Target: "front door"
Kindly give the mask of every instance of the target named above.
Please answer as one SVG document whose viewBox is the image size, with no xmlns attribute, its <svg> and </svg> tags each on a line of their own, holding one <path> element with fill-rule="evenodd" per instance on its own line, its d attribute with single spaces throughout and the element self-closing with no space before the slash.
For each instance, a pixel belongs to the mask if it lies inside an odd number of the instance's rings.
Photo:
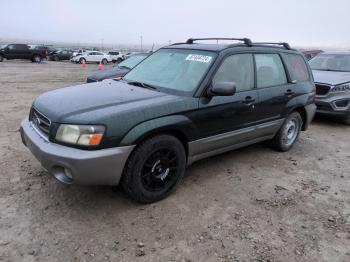
<svg viewBox="0 0 350 262">
<path fill-rule="evenodd" d="M 220 149 L 254 139 L 255 134 L 254 127 L 256 120 L 256 113 L 255 106 L 258 101 L 258 96 L 254 82 L 254 63 L 252 54 L 234 54 L 225 58 L 212 79 L 212 85 L 216 82 L 234 82 L 236 86 L 236 94 L 229 96 L 214 96 L 209 98 L 204 96 L 199 99 L 199 111 L 195 121 L 200 133 L 200 143 L 192 154 L 199 154 Z"/>
</svg>

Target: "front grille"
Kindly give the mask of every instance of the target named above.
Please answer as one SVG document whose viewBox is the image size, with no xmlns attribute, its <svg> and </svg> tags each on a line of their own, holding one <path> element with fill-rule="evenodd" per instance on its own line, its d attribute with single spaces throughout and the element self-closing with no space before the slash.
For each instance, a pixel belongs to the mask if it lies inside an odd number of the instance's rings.
<svg viewBox="0 0 350 262">
<path fill-rule="evenodd" d="M 328 94 L 331 88 L 331 86 L 330 85 L 322 84 L 315 84 L 316 88 L 316 95 L 323 95 L 323 96 Z"/>
<path fill-rule="evenodd" d="M 51 122 L 48 118 L 34 108 L 32 108 L 29 119 L 37 129 L 43 133 L 48 136 L 49 135 Z"/>
</svg>

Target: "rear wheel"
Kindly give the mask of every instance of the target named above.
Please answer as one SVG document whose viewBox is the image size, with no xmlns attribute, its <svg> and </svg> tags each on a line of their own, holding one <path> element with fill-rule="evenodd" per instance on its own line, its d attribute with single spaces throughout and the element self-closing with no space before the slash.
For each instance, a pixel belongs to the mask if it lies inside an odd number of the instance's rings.
<svg viewBox="0 0 350 262">
<path fill-rule="evenodd" d="M 105 59 L 102 59 L 101 63 L 104 65 L 106 65 L 108 63 L 107 59 L 103 58 Z"/>
<path fill-rule="evenodd" d="M 54 59 L 54 61 L 59 61 L 60 60 L 58 56 L 55 56 Z"/>
<path fill-rule="evenodd" d="M 286 119 L 282 126 L 272 141 L 272 146 L 276 149 L 284 152 L 290 150 L 294 144 L 298 137 L 300 133 L 302 125 L 302 119 L 299 113 L 297 112 L 292 112 Z"/>
<path fill-rule="evenodd" d="M 173 191 L 184 175 L 186 164 L 186 154 L 182 143 L 175 137 L 168 135 L 157 135 L 145 141 L 137 147 L 128 160 L 124 171 L 121 184 L 126 193 L 135 200 L 142 203 L 149 203 L 161 200 L 169 195 Z"/>
<path fill-rule="evenodd" d="M 80 58 L 79 61 L 80 64 L 82 64 L 86 63 L 86 59 L 84 58 Z"/>
<path fill-rule="evenodd" d="M 3 62 L 4 58 L 4 56 L 0 54 L 0 62 Z"/>
<path fill-rule="evenodd" d="M 350 125 L 350 117 L 343 120 L 343 121 L 346 125 Z"/>
<path fill-rule="evenodd" d="M 34 55 L 32 59 L 32 62 L 39 63 L 42 61 L 42 57 L 39 55 Z"/>
<path fill-rule="evenodd" d="M 118 64 L 122 62 L 123 61 L 122 58 L 119 57 L 116 61 Z"/>
</svg>

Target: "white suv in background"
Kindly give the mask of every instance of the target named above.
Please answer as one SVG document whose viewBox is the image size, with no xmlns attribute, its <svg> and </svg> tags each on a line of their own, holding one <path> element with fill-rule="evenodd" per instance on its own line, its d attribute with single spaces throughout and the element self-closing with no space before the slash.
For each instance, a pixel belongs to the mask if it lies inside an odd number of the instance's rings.
<svg viewBox="0 0 350 262">
<path fill-rule="evenodd" d="M 110 62 L 112 62 L 112 57 L 104 53 L 97 51 L 87 51 L 72 58 L 71 60 L 72 62 L 81 63 L 99 63 L 106 64 Z"/>
<path fill-rule="evenodd" d="M 124 59 L 124 55 L 119 51 L 116 50 L 112 50 L 108 52 L 108 54 L 111 58 L 113 63 L 119 63 L 123 61 Z"/>
</svg>

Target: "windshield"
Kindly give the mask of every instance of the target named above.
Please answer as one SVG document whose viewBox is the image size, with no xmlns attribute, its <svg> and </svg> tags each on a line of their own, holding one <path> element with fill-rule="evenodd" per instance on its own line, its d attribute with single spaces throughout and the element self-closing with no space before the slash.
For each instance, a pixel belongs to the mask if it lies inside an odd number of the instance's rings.
<svg viewBox="0 0 350 262">
<path fill-rule="evenodd" d="M 335 71 L 343 71 L 350 72 L 350 55 L 332 54 L 323 54 L 315 57 L 311 60 L 310 61 L 310 65 L 313 70 Z"/>
<path fill-rule="evenodd" d="M 214 60 L 215 52 L 192 50 L 168 49 L 161 49 L 143 61 L 127 74 L 123 79 L 129 82 L 139 82 L 159 88 L 169 89 L 174 91 L 191 92 L 195 89 Z"/>
<path fill-rule="evenodd" d="M 120 68 L 125 67 L 131 69 L 134 67 L 144 59 L 148 56 L 145 54 L 143 55 L 135 55 L 131 56 L 119 64 L 118 65 Z"/>
</svg>

